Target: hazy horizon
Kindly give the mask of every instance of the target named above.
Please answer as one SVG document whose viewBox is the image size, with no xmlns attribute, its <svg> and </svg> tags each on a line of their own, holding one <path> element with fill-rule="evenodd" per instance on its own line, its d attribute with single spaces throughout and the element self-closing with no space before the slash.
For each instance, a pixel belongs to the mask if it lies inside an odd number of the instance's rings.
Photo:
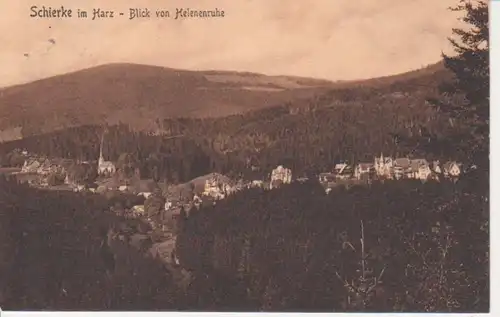
<svg viewBox="0 0 500 317">
<path fill-rule="evenodd" d="M 113 62 L 105 63 L 83 68 L 49 76 L 5 86 L 0 86 L 0 89 L 23 85 L 54 77 L 76 73 L 82 71 L 113 65 L 120 65 L 124 66 L 128 65 L 133 66 L 156 67 L 174 70 L 198 72 L 223 72 L 246 73 L 250 73 L 273 77 L 273 76 L 280 77 L 300 78 L 324 81 L 329 81 L 333 83 L 338 82 L 353 82 L 373 79 L 401 75 L 409 72 L 416 71 L 435 65 L 441 62 L 443 60 L 441 59 L 433 63 L 398 73 L 373 77 L 343 80 L 343 79 L 332 80 L 327 78 L 294 75 L 282 74 L 267 74 L 264 72 L 256 72 L 244 70 L 224 69 L 186 69 L 164 66 L 140 63 L 124 62 Z"/>
<path fill-rule="evenodd" d="M 12 86 L 110 63 L 128 63 L 188 70 L 212 70 L 250 72 L 268 75 L 296 76 L 338 81 L 359 80 L 394 75 L 418 69 L 441 61 L 441 51 L 450 53 L 447 37 L 451 36 L 451 29 L 459 25 L 456 14 L 447 9 L 456 4 L 456 0 L 431 1 L 427 0 L 403 0 L 396 3 L 388 0 L 360 0 L 356 2 L 313 0 L 308 3 L 295 3 L 284 6 L 262 0 L 190 0 L 172 0 L 166 6 L 163 1 L 151 0 L 125 4 L 118 0 L 110 0 L 103 3 L 97 0 L 77 1 L 63 5 L 76 13 L 77 8 L 86 9 L 92 16 L 92 8 L 121 11 L 128 15 L 128 8 L 150 8 L 153 18 L 129 20 L 127 16 L 106 20 L 79 19 L 75 17 L 68 19 L 42 19 L 29 17 L 31 2 L 22 0 L 12 3 L 0 2 L 0 26 L 9 31 L 1 35 L 5 46 L 0 53 L 0 87 Z M 174 20 L 153 17 L 155 9 L 167 9 L 174 13 L 177 7 L 196 9 L 217 9 L 225 11 L 225 18 Z M 37 5 L 60 7 L 61 3 L 54 0 L 48 0 Z"/>
</svg>

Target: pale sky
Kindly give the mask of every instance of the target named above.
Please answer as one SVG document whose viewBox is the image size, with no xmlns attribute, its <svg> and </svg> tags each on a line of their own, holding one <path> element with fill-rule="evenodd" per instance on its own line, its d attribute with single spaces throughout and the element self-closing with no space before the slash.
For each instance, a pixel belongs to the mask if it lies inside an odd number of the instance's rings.
<svg viewBox="0 0 500 317">
<path fill-rule="evenodd" d="M 293 75 L 338 80 L 360 79 L 395 74 L 415 69 L 439 61 L 441 51 L 450 52 L 447 37 L 451 35 L 451 28 L 458 25 L 457 14 L 446 10 L 459 0 L 209 0 L 79 0 L 9 1 L 0 1 L 0 38 L 3 46 L 0 52 L 0 86 L 8 86 L 107 63 L 126 62 L 196 70 L 218 69 L 257 72 L 272 75 Z M 67 8 L 88 10 L 91 17 L 93 7 L 116 11 L 113 19 L 45 19 L 30 17 L 30 7 L 35 4 L 56 7 L 63 5 Z M 225 12 L 225 18 L 173 20 L 177 7 L 207 10 L 217 8 Z M 128 20 L 129 8 L 150 8 L 152 19 Z M 168 9 L 172 15 L 170 19 L 155 18 L 156 9 Z M 117 16 L 118 11 L 124 12 L 125 16 Z"/>
</svg>

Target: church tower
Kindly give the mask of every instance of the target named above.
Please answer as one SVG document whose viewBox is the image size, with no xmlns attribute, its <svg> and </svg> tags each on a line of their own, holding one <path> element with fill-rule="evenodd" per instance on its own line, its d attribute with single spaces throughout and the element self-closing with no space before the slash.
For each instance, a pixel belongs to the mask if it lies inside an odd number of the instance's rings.
<svg viewBox="0 0 500 317">
<path fill-rule="evenodd" d="M 103 151 L 103 146 L 104 136 L 104 132 L 101 137 L 100 148 L 99 163 L 98 161 L 99 166 L 101 166 L 103 162 L 104 164 Z"/>
<path fill-rule="evenodd" d="M 105 161 L 104 159 L 103 152 L 104 136 L 107 131 L 107 128 L 103 133 L 101 137 L 100 148 L 100 150 L 98 162 L 98 174 L 101 175 L 111 175 L 115 173 L 116 172 L 116 168 L 114 164 L 110 161 Z"/>
</svg>

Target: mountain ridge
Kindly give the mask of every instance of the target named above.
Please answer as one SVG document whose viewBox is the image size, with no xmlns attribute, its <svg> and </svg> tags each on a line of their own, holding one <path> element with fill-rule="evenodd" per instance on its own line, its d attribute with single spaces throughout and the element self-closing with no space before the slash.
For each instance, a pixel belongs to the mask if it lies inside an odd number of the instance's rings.
<svg viewBox="0 0 500 317">
<path fill-rule="evenodd" d="M 328 80 L 293 76 L 270 76 L 256 73 L 225 70 L 194 71 L 140 64 L 120 63 L 105 64 L 68 73 L 37 80 L 29 83 L 0 88 L 0 112 L 5 114 L 0 120 L 1 141 L 5 141 L 71 127 L 89 124 L 112 124 L 125 123 L 138 130 L 154 130 L 153 123 L 156 118 L 170 118 L 189 117 L 193 118 L 222 117 L 289 103 L 309 104 L 311 100 L 335 90 L 356 90 L 360 93 L 366 88 L 387 89 L 394 84 L 418 80 L 425 82 L 426 78 L 443 77 L 446 72 L 441 61 L 421 69 L 401 74 L 365 80 L 332 82 Z M 23 135 L 18 132 L 21 126 Z"/>
</svg>

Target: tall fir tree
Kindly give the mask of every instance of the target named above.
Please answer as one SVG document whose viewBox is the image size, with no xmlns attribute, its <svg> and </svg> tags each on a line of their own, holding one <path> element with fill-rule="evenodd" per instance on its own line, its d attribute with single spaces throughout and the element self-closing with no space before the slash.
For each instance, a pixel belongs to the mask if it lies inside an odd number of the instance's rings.
<svg viewBox="0 0 500 317">
<path fill-rule="evenodd" d="M 449 115 L 451 123 L 457 122 L 465 128 L 460 135 L 461 146 L 466 147 L 470 161 L 484 169 L 488 169 L 489 133 L 489 115 L 490 99 L 489 84 L 490 80 L 489 63 L 489 8 L 487 2 L 476 0 L 460 0 L 458 6 L 449 9 L 463 13 L 461 20 L 467 25 L 463 28 L 456 28 L 452 29 L 453 36 L 449 40 L 456 54 L 450 55 L 443 54 L 444 66 L 454 74 L 453 79 L 440 85 L 440 97 L 429 100 L 440 111 Z"/>
</svg>

